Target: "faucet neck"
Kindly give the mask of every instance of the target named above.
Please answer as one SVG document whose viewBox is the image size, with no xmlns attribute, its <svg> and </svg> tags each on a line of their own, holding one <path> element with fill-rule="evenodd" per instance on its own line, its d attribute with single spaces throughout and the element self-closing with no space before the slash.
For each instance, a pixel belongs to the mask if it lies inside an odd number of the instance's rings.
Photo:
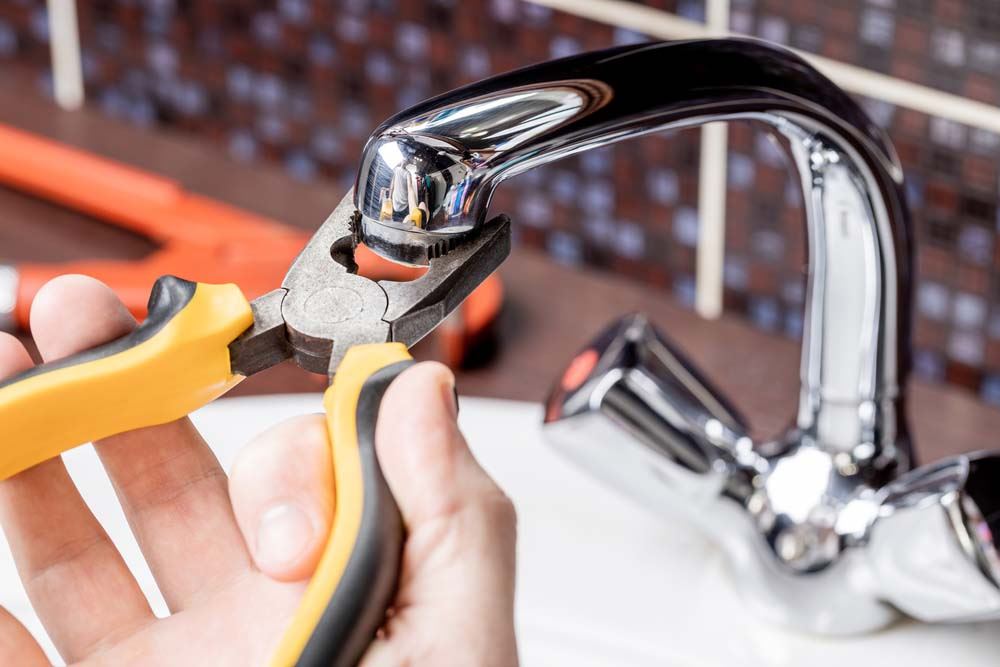
<svg viewBox="0 0 1000 667">
<path fill-rule="evenodd" d="M 906 207 L 901 188 L 902 171 L 888 141 L 851 98 L 793 53 L 752 40 L 724 39 L 625 46 L 536 65 L 473 84 L 415 106 L 385 122 L 367 143 L 357 181 L 355 202 L 361 214 L 360 236 L 377 251 L 395 260 L 424 265 L 447 250 L 451 242 L 474 233 L 484 222 L 493 191 L 504 179 L 562 157 L 651 132 L 735 119 L 764 120 L 789 139 L 805 197 L 810 260 L 801 374 L 802 388 L 797 424 L 820 446 L 875 470 L 909 468 L 909 453 L 898 396 L 908 370 L 910 247 Z"/>
<path fill-rule="evenodd" d="M 878 485 L 912 466 L 912 452 L 905 424 L 901 388 L 909 371 L 909 338 L 910 250 L 908 212 L 897 185 L 890 185 L 855 149 L 810 120 L 789 115 L 771 123 L 787 140 L 802 184 L 808 243 L 808 263 L 797 426 L 815 444 L 839 457 L 847 465 L 869 472 L 870 481 Z"/>
</svg>

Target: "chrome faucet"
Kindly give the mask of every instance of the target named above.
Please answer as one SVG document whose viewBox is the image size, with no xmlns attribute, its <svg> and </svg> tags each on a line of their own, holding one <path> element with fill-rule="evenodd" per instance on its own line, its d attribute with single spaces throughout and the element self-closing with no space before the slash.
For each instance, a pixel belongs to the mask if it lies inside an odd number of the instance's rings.
<svg viewBox="0 0 1000 667">
<path fill-rule="evenodd" d="M 753 443 L 742 419 L 673 347 L 638 315 L 623 319 L 574 360 L 548 403 L 546 421 L 552 444 L 599 476 L 634 494 L 654 512 L 681 512 L 717 539 L 731 558 L 739 587 L 755 607 L 780 622 L 821 633 L 852 633 L 883 627 L 903 612 L 930 622 L 1000 617 L 1000 562 L 991 532 L 1000 529 L 1000 458 L 985 455 L 962 457 L 915 471 L 903 393 L 908 373 L 912 243 L 899 163 L 888 140 L 851 98 L 793 53 L 752 40 L 724 39 L 626 46 L 549 62 L 491 78 L 419 104 L 384 122 L 366 145 L 355 189 L 358 237 L 376 251 L 397 261 L 427 265 L 482 227 L 493 191 L 504 179 L 566 156 L 655 131 L 740 119 L 764 121 L 786 140 L 804 192 L 809 263 L 799 405 L 792 429 L 772 442 Z"/>
</svg>

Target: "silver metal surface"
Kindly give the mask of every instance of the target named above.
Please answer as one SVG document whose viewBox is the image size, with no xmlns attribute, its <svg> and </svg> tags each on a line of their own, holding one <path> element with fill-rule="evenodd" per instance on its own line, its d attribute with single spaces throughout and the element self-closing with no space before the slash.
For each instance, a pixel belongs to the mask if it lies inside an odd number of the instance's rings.
<svg viewBox="0 0 1000 667">
<path fill-rule="evenodd" d="M 547 436 L 554 446 L 593 474 L 629 494 L 653 512 L 685 518 L 720 544 L 730 557 L 737 584 L 754 610 L 782 624 L 826 635 L 870 631 L 892 623 L 900 611 L 926 622 L 958 622 L 1000 618 L 1000 558 L 994 536 L 1000 536 L 1000 455 L 979 454 L 959 457 L 914 470 L 881 487 L 866 480 L 865 462 L 796 428 L 776 441 L 754 444 L 746 434 L 744 422 L 719 391 L 700 375 L 682 353 L 640 315 L 629 315 L 611 327 L 575 358 L 551 396 L 546 411 Z"/>
<path fill-rule="evenodd" d="M 810 258 L 798 422 L 802 435 L 820 440 L 825 448 L 838 451 L 844 464 L 863 467 L 865 477 L 887 480 L 910 467 L 910 445 L 898 399 L 907 361 L 898 357 L 899 341 L 908 339 L 910 246 L 900 167 L 888 141 L 849 97 L 791 53 L 753 41 L 732 39 L 631 46 L 552 62 L 489 79 L 422 104 L 387 121 L 366 144 L 357 180 L 355 203 L 360 213 L 359 231 L 366 244 L 390 258 L 415 264 L 448 251 L 448 246 L 482 227 L 493 191 L 504 179 L 559 158 L 659 130 L 692 126 L 714 121 L 751 119 L 768 123 L 788 142 L 804 188 Z M 670 71 L 670 78 L 656 88 L 636 71 Z M 407 196 L 392 197 L 402 188 Z"/>
<path fill-rule="evenodd" d="M 925 621 L 974 621 L 1000 617 L 1000 559 L 996 541 L 1000 525 L 1000 456 L 981 453 L 949 459 L 918 469 L 904 476 L 885 489 L 880 500 L 880 515 L 871 529 L 867 549 L 874 575 L 884 596 L 905 613 Z"/>
<path fill-rule="evenodd" d="M 233 371 L 248 376 L 291 358 L 305 370 L 333 375 L 347 351 L 352 345 L 396 341 L 411 346 L 432 330 L 504 261 L 510 250 L 510 225 L 506 217 L 497 217 L 456 245 L 449 255 L 432 260 L 428 269 L 420 278 L 407 282 L 376 281 L 357 275 L 354 258 L 357 216 L 353 203 L 353 193 L 348 192 L 290 267 L 280 289 L 253 300 L 254 325 L 229 346 Z"/>
<path fill-rule="evenodd" d="M 13 266 L 0 264 L 0 331 L 12 332 L 18 330 L 15 313 L 19 280 L 18 272 Z"/>
<path fill-rule="evenodd" d="M 378 252 L 399 261 L 423 265 L 483 226 L 494 189 L 508 177 L 569 155 L 660 130 L 745 119 L 767 122 L 786 143 L 803 190 L 809 257 L 799 403 L 791 430 L 770 441 L 752 443 L 741 419 L 681 355 L 639 317 L 626 318 L 575 360 L 547 406 L 548 429 L 555 445 L 596 474 L 637 497 L 654 511 L 684 514 L 718 540 L 730 555 L 740 586 L 758 611 L 787 625 L 830 634 L 868 631 L 889 624 L 902 610 L 924 620 L 959 620 L 997 616 L 997 560 L 990 529 L 998 521 L 979 482 L 995 472 L 983 461 L 957 460 L 945 466 L 950 487 L 926 488 L 924 470 L 900 478 L 914 466 L 901 393 L 908 375 L 912 244 L 899 164 L 889 141 L 850 97 L 796 56 L 756 41 L 727 39 L 627 46 L 547 63 L 489 79 L 416 106 L 385 122 L 367 143 L 355 188 L 361 238 Z"/>
</svg>

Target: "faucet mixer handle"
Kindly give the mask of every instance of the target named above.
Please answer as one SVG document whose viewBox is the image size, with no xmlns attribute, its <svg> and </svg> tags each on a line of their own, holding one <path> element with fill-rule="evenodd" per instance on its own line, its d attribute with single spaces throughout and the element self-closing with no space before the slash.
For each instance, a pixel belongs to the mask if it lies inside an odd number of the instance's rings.
<svg viewBox="0 0 1000 667">
<path fill-rule="evenodd" d="M 884 597 L 909 615 L 926 622 L 959 622 L 1000 618 L 1000 454 L 980 452 L 951 458 L 913 470 L 881 490 L 881 508 L 870 532 L 868 555 Z"/>
<path fill-rule="evenodd" d="M 631 314 L 613 323 L 571 361 L 549 398 L 546 410 L 546 434 L 554 446 L 604 480 L 658 506 L 675 505 L 678 493 L 693 501 L 712 499 L 734 482 L 733 470 L 757 460 L 744 421 L 733 407 L 643 315 Z"/>
</svg>

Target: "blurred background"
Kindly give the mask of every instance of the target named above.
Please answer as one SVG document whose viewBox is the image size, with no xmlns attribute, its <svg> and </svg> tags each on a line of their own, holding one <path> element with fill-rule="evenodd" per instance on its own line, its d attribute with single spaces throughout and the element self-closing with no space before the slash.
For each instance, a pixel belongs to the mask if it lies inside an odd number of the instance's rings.
<svg viewBox="0 0 1000 667">
<path fill-rule="evenodd" d="M 117 122 L 195 140 L 235 165 L 279 167 L 292 180 L 327 187 L 331 205 L 352 182 L 360 149 L 371 130 L 384 118 L 424 98 L 477 79 L 534 62 L 618 44 L 731 31 L 760 37 L 820 56 L 822 70 L 858 96 L 875 121 L 888 130 L 904 165 L 919 247 L 915 337 L 917 375 L 933 382 L 956 385 L 1000 405 L 1000 277 L 996 272 L 1000 146 L 1000 6 L 992 0 L 650 0 L 543 0 L 534 3 L 517 0 L 283 0 L 194 2 L 187 0 L 94 0 L 77 6 L 81 61 L 87 109 Z M 557 264 L 609 271 L 710 317 L 722 310 L 773 336 L 798 341 L 802 331 L 804 238 L 800 191 L 780 146 L 752 123 L 729 127 L 727 144 L 706 146 L 697 131 L 663 134 L 582 155 L 517 177 L 499 190 L 494 209 L 512 214 L 519 246 L 539 249 Z M 7 84 L 26 97 L 53 97 L 49 18 L 44 0 L 5 0 L 0 6 L 0 60 Z M 714 234 L 724 238 L 724 249 L 706 253 L 701 277 L 697 272 L 698 243 Z M 711 171 L 724 175 L 725 191 L 699 191 Z M 703 214 L 706 200 L 723 201 L 726 223 Z M 648 86 L 669 86 L 670 72 L 649 72 Z"/>
<path fill-rule="evenodd" d="M 961 452 L 996 447 L 1000 423 L 1000 4 L 995 0 L 131 0 L 0 0 L 0 326 L 24 323 L 27 305 L 9 301 L 14 276 L 25 277 L 111 267 L 141 304 L 155 276 L 169 271 L 197 281 L 249 280 L 275 287 L 290 257 L 352 186 L 364 141 L 383 119 L 425 98 L 519 66 L 614 45 L 728 34 L 750 35 L 795 49 L 856 98 L 892 139 L 904 168 L 918 250 L 914 306 L 914 374 L 907 400 L 920 463 Z M 611 320 L 629 311 L 643 310 L 749 418 L 754 439 L 771 438 L 791 421 L 799 394 L 799 344 L 803 327 L 805 242 L 801 190 L 783 147 L 762 125 L 734 123 L 648 137 L 566 159 L 518 176 L 498 189 L 492 209 L 512 216 L 516 248 L 501 270 L 504 310 L 482 334 L 459 341 L 474 351 L 458 376 L 461 394 L 541 402 L 573 354 Z M 736 600 L 719 556 L 669 522 L 625 510 L 611 493 L 548 462 L 535 429 L 541 412 L 537 405 L 467 401 L 461 411 L 478 453 L 525 510 L 519 530 L 533 557 L 519 559 L 519 618 L 532 664 L 630 664 L 677 649 L 677 664 L 703 664 L 703 654 L 720 655 L 717 665 L 871 664 L 881 652 L 884 664 L 994 664 L 967 658 L 973 648 L 994 657 L 998 631 L 992 626 L 967 630 L 900 623 L 893 635 L 834 642 L 778 634 Z M 210 441 L 232 447 L 278 411 L 302 408 L 301 396 L 218 403 L 198 416 Z M 317 392 L 327 381 L 286 363 L 243 382 L 233 393 Z M 415 354 L 455 361 L 450 319 Z M 0 558 L 0 594 L 16 589 L 11 558 Z M 671 71 L 641 72 L 647 86 L 670 86 Z M 24 619 L 32 616 L 27 600 L 2 602 Z M 214 266 L 227 253 L 244 267 Z"/>
</svg>

